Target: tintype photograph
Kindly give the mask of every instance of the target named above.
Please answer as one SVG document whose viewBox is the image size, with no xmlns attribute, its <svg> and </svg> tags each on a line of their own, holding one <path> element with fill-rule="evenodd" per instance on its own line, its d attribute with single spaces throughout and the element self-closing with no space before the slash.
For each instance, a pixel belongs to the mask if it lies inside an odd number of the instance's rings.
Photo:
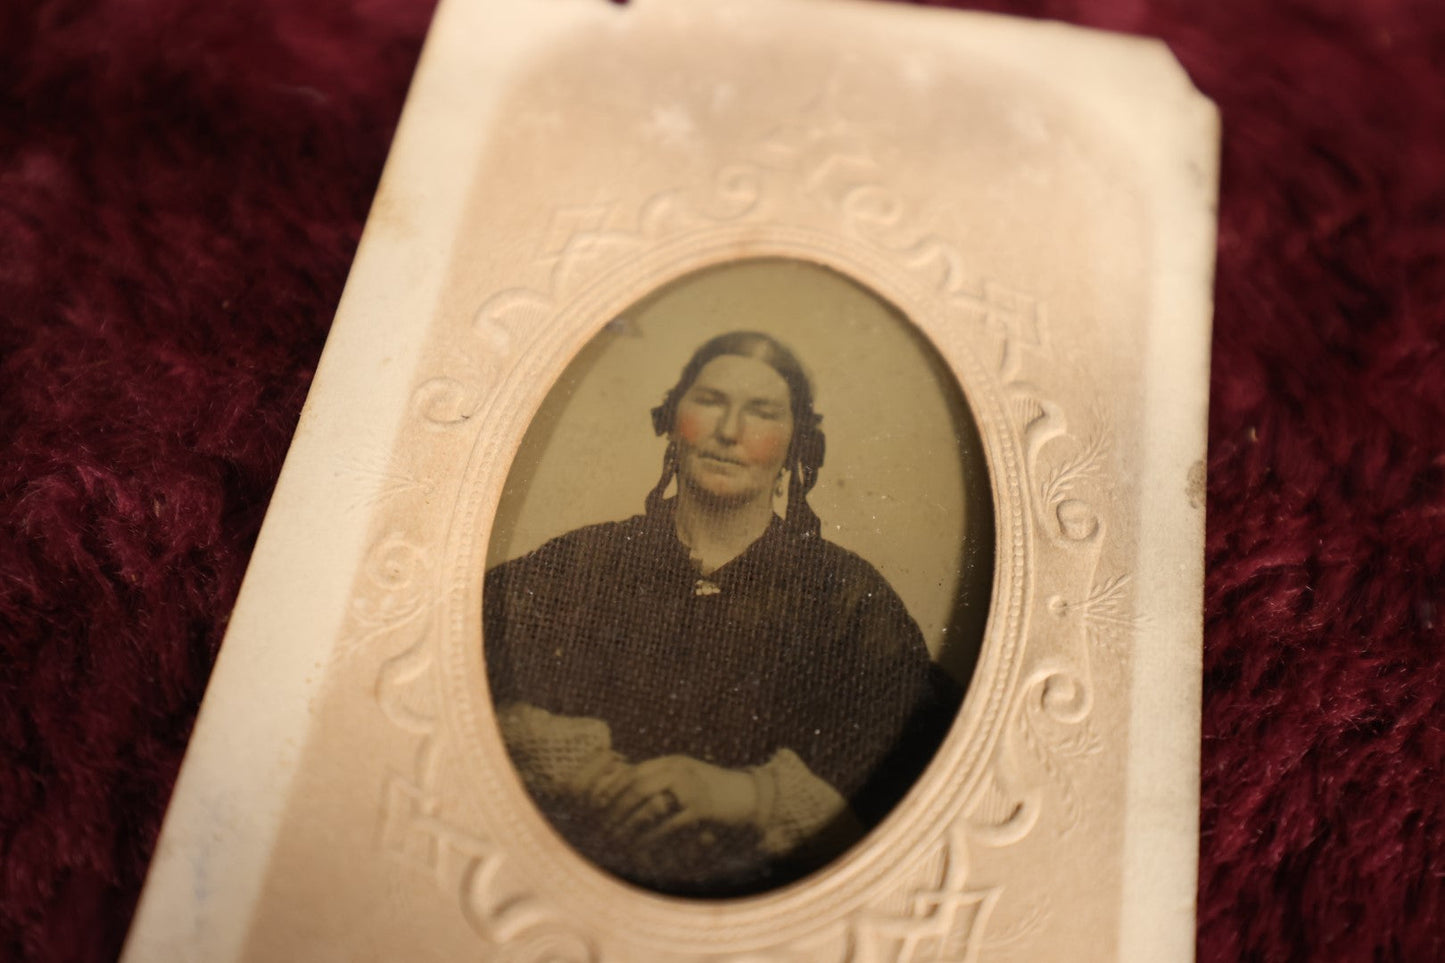
<svg viewBox="0 0 1445 963">
<path fill-rule="evenodd" d="M 959 387 L 925 338 L 897 310 L 855 281 L 824 267 L 791 258 L 726 263 L 675 280 L 610 323 L 570 365 L 537 414 L 508 479 L 490 549 L 483 597 L 485 661 L 503 738 L 525 786 L 559 834 L 583 856 L 629 882 L 672 894 L 719 897 L 760 891 L 798 878 L 843 852 L 886 816 L 926 765 L 956 714 L 981 641 L 993 564 L 990 492 L 976 427 Z"/>
<path fill-rule="evenodd" d="M 679 0 L 448 0 L 439 11 L 332 330 L 237 602 L 126 951 L 126 960 L 375 959 L 697 963 L 1188 959 L 1194 928 L 1203 465 L 1217 116 L 1164 48 L 1143 40 L 886 4 L 742 0 L 723 6 Z"/>
</svg>

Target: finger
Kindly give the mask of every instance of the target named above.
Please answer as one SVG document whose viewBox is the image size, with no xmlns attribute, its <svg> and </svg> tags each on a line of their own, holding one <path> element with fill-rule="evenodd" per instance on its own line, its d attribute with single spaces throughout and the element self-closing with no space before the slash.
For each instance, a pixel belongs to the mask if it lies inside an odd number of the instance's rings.
<svg viewBox="0 0 1445 963">
<path fill-rule="evenodd" d="M 616 769 L 600 775 L 596 780 L 592 788 L 592 800 L 595 806 L 604 809 L 609 808 L 619 794 L 624 791 L 639 771 L 639 767 L 623 764 Z"/>
<path fill-rule="evenodd" d="M 639 775 L 655 776 L 666 780 L 667 784 L 677 792 L 681 799 L 688 794 L 687 790 L 699 784 L 698 767 L 703 765 L 696 760 L 684 756 L 674 755 L 651 759 L 639 765 Z"/>
<path fill-rule="evenodd" d="M 701 817 L 693 810 L 681 809 L 646 831 L 638 837 L 637 842 L 643 845 L 650 845 L 656 843 L 677 831 L 700 821 Z"/>
<path fill-rule="evenodd" d="M 671 807 L 667 797 L 660 793 L 652 794 L 634 793 L 630 790 L 620 797 L 612 806 L 604 819 L 604 826 L 611 832 L 622 833 L 635 823 L 646 823 L 652 818 L 665 814 Z M 650 817 L 649 813 L 656 814 Z"/>
<path fill-rule="evenodd" d="M 605 821 L 608 825 L 615 826 L 622 822 L 638 807 L 652 797 L 670 789 L 670 784 L 665 777 L 655 775 L 651 776 L 637 776 L 631 779 L 628 785 L 622 790 L 608 807 L 608 815 Z"/>
<path fill-rule="evenodd" d="M 619 791 L 615 792 L 604 808 L 603 824 L 609 828 L 613 828 L 629 816 L 633 810 L 646 802 L 656 791 L 641 783 L 634 773 L 630 773 L 628 778 Z"/>
<path fill-rule="evenodd" d="M 613 776 L 627 765 L 612 752 L 602 752 L 587 763 L 578 771 L 572 782 L 574 789 L 578 794 L 595 798 L 595 785 L 607 778 Z"/>
<path fill-rule="evenodd" d="M 656 779 L 661 778 L 668 778 L 673 768 L 671 757 L 655 757 L 637 764 L 634 768 L 638 778 Z"/>
<path fill-rule="evenodd" d="M 631 769 L 613 800 L 613 806 L 626 806 L 630 808 L 643 799 L 672 788 L 672 781 L 667 773 L 647 769 L 640 765 Z"/>
<path fill-rule="evenodd" d="M 632 811 L 622 822 L 617 832 L 631 836 L 668 817 L 675 809 L 675 801 L 670 793 L 663 791 L 651 797 Z"/>
</svg>

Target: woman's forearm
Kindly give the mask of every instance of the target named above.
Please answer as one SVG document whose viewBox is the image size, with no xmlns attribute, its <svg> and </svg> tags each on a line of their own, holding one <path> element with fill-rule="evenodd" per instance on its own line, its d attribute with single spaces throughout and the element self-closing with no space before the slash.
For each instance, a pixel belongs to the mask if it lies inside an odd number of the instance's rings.
<svg viewBox="0 0 1445 963">
<path fill-rule="evenodd" d="M 756 821 L 762 835 L 761 846 L 766 851 L 780 856 L 817 845 L 839 848 L 847 846 L 862 836 L 863 828 L 847 801 L 834 787 L 811 771 L 803 760 L 793 750 L 780 749 L 766 764 L 751 769 L 757 784 L 758 798 Z"/>
<path fill-rule="evenodd" d="M 537 796 L 576 796 L 586 791 L 588 787 L 608 766 L 621 764 L 621 757 L 612 751 L 610 727 L 602 719 L 557 715 L 522 701 L 499 708 L 498 723 L 510 755 L 529 790 Z"/>
<path fill-rule="evenodd" d="M 510 754 L 529 791 L 540 797 L 588 798 L 635 830 L 625 818 L 632 813 L 634 822 L 649 814 L 642 804 L 653 795 L 666 793 L 677 808 L 662 811 L 665 827 L 712 819 L 727 823 L 751 823 L 758 831 L 762 850 L 781 857 L 822 846 L 835 852 L 862 837 L 863 827 L 845 799 L 834 787 L 813 772 L 797 753 L 780 748 L 767 763 L 744 770 L 726 770 L 686 757 L 662 757 L 632 767 L 612 749 L 610 728 L 602 719 L 559 715 L 519 701 L 498 709 L 498 722 Z M 730 785 L 723 777 L 735 778 L 749 776 L 752 792 L 723 791 Z M 599 785 L 608 790 L 592 800 Z"/>
</svg>

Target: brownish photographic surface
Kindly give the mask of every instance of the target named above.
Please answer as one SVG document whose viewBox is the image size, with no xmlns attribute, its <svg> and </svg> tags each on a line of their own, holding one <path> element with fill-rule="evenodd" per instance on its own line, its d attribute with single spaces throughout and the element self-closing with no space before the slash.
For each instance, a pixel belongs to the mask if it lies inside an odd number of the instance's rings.
<svg viewBox="0 0 1445 963">
<path fill-rule="evenodd" d="M 720 265 L 675 281 L 613 320 L 568 366 L 527 431 L 498 510 L 484 595 L 486 660 L 508 748 L 527 786 L 559 832 L 584 855 L 626 879 L 667 892 L 705 896 L 737 895 L 788 882 L 840 853 L 887 813 L 921 772 L 951 723 L 977 657 L 993 571 L 991 500 L 980 440 L 958 385 L 925 338 L 881 298 L 837 272 L 799 260 L 767 259 Z"/>
</svg>

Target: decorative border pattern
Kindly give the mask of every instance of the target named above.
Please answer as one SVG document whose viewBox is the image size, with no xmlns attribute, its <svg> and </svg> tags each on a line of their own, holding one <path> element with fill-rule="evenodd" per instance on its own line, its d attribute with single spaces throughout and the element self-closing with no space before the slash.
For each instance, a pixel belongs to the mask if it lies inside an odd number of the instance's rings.
<svg viewBox="0 0 1445 963">
<path fill-rule="evenodd" d="M 600 930 L 600 905 L 629 892 L 637 905 L 628 925 L 641 942 L 695 950 L 691 958 L 754 960 L 828 959 L 851 963 L 975 960 L 986 950 L 1019 947 L 1049 919 L 1048 902 L 1021 898 L 1015 923 L 988 934 L 991 917 L 1011 899 L 1005 886 L 970 879 L 970 847 L 1006 847 L 1027 837 L 1051 809 L 1060 835 L 1072 833 L 1082 820 L 1074 774 L 1097 760 L 1101 744 L 1089 724 L 1094 701 L 1093 653 L 1121 663 L 1138 628 L 1131 614 L 1129 573 L 1098 577 L 1109 517 L 1090 497 L 1107 478 L 1109 440 L 1097 411 L 1072 420 L 1042 389 L 1054 367 L 1045 304 L 994 280 L 970 277 L 966 259 L 949 239 L 911 227 L 912 213 L 869 148 L 867 133 L 841 116 L 825 93 L 790 126 L 765 135 L 744 160 L 722 167 L 707 187 L 660 191 L 631 213 L 606 204 L 565 207 L 554 212 L 537 259 L 548 283 L 494 293 L 474 313 L 468 355 L 419 383 L 412 398 L 413 423 L 423 431 L 478 433 L 441 564 L 404 532 L 412 500 L 432 493 L 414 479 L 398 477 L 380 496 L 394 506 L 354 602 L 349 650 L 406 643 L 381 665 L 372 694 L 387 720 L 418 740 L 413 769 L 388 776 L 382 789 L 379 849 L 452 893 L 471 928 L 499 960 L 627 960 Z M 562 850 L 511 775 L 480 672 L 480 564 L 493 508 L 477 493 L 499 491 L 532 408 L 506 402 L 539 396 L 601 323 L 669 279 L 742 256 L 793 256 L 831 266 L 873 289 L 911 318 L 947 359 L 977 417 L 993 482 L 997 539 L 994 593 L 983 651 L 959 721 L 915 791 L 864 844 L 800 887 L 733 905 L 710 905 L 705 935 L 696 932 L 695 905 L 633 892 Z M 444 809 L 437 768 L 460 758 L 486 808 L 478 821 Z M 772 198 L 804 198 L 832 215 L 836 234 L 780 223 Z M 1025 659 L 1030 648 L 1048 652 L 1049 659 Z"/>
</svg>

